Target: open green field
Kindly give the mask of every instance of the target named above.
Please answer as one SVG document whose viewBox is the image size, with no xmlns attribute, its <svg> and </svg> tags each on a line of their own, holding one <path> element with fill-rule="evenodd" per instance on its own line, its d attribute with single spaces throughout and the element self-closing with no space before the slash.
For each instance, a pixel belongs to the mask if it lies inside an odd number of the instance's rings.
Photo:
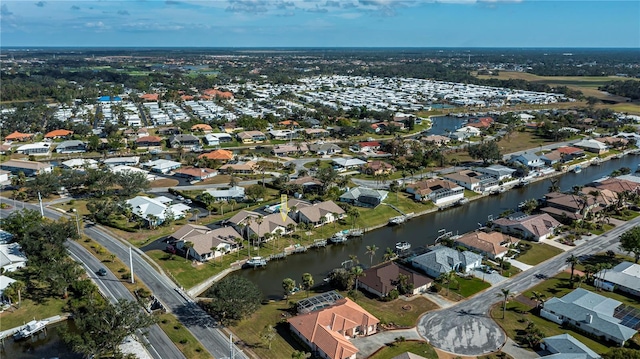
<svg viewBox="0 0 640 359">
<path fill-rule="evenodd" d="M 563 252 L 561 249 L 542 243 L 537 243 L 531 242 L 532 248 L 524 254 L 517 257 L 516 259 L 521 262 L 531 265 L 536 265 L 545 261 Z"/>
<path fill-rule="evenodd" d="M 390 343 L 385 347 L 369 357 L 369 359 L 391 359 L 403 353 L 408 352 L 415 354 L 428 359 L 437 359 L 438 355 L 433 348 L 428 343 L 419 341 L 403 341 L 401 342 Z"/>
</svg>

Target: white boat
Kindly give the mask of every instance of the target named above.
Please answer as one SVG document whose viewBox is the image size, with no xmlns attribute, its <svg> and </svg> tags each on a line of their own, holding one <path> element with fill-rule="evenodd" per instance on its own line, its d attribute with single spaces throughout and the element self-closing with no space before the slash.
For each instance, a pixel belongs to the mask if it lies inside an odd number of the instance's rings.
<svg viewBox="0 0 640 359">
<path fill-rule="evenodd" d="M 25 339 L 42 330 L 46 327 L 47 321 L 40 321 L 32 320 L 26 324 L 16 332 L 13 336 L 14 340 L 18 340 Z"/>
<path fill-rule="evenodd" d="M 247 266 L 255 267 L 262 266 L 266 266 L 267 262 L 264 258 L 260 257 L 251 257 L 246 263 Z"/>
<path fill-rule="evenodd" d="M 574 167 L 572 171 L 575 173 L 579 173 L 583 171 L 582 170 L 581 166 L 577 165 L 579 166 Z"/>
<path fill-rule="evenodd" d="M 346 242 L 348 238 L 346 234 L 345 233 L 341 231 L 334 234 L 329 240 L 333 243 L 342 243 Z"/>
<path fill-rule="evenodd" d="M 361 229 L 348 229 L 350 230 L 346 230 L 346 235 L 350 237 L 359 237 L 363 235 L 363 230 Z"/>
<path fill-rule="evenodd" d="M 398 225 L 403 223 L 406 221 L 406 217 L 404 216 L 398 216 L 396 217 L 390 218 L 388 224 L 391 225 Z"/>
<path fill-rule="evenodd" d="M 411 244 L 407 242 L 403 241 L 401 242 L 397 242 L 395 245 L 396 250 L 399 251 L 405 251 L 410 249 L 411 248 Z"/>
</svg>

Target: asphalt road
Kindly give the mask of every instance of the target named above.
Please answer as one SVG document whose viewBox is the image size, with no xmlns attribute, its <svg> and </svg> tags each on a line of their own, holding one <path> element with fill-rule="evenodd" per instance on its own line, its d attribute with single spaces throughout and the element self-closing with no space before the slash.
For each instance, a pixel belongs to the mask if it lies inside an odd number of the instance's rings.
<svg viewBox="0 0 640 359">
<path fill-rule="evenodd" d="M 536 277 L 540 275 L 550 277 L 554 276 L 567 267 L 565 260 L 572 254 L 578 257 L 586 256 L 616 248 L 619 242 L 618 238 L 623 233 L 640 223 L 640 216 L 602 235 L 590 240 L 586 243 L 550 259 L 477 295 L 470 299 L 445 309 L 428 313 L 421 317 L 418 324 L 418 333 L 434 346 L 445 351 L 461 355 L 482 355 L 499 349 L 506 341 L 506 336 L 496 322 L 491 319 L 488 313 L 491 307 L 502 300 L 501 289 L 505 288 L 515 295 L 523 292 L 544 280 Z"/>
<path fill-rule="evenodd" d="M 113 303 L 120 299 L 125 299 L 135 301 L 134 297 L 116 276 L 112 273 L 108 271 L 106 276 L 102 277 L 97 275 L 96 272 L 103 267 L 99 260 L 91 254 L 79 244 L 73 241 L 67 241 L 67 248 L 72 258 L 80 263 L 87 272 L 89 276 L 96 284 L 105 297 Z M 152 357 L 157 359 L 174 358 L 185 358 L 162 329 L 157 324 L 137 333 L 139 341 L 144 344 L 149 353 Z M 49 218 L 58 219 L 64 216 L 56 211 L 45 209 L 45 215 Z M 39 210 L 38 206 L 29 204 L 24 205 L 27 209 Z M 11 212 L 18 209 L 16 206 L 2 212 Z"/>
</svg>

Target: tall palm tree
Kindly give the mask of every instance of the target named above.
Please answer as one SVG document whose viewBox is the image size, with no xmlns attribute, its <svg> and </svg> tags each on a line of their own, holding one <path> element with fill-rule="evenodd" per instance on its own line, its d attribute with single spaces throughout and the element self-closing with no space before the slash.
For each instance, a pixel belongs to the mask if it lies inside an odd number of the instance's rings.
<svg viewBox="0 0 640 359">
<path fill-rule="evenodd" d="M 536 301 L 536 309 L 540 307 L 542 303 L 544 303 L 546 296 L 544 293 L 536 292 L 538 291 L 533 291 L 531 297 L 531 299 Z"/>
<path fill-rule="evenodd" d="M 503 298 L 503 319 L 505 318 L 506 306 L 509 299 L 514 297 L 514 294 L 510 292 L 510 290 L 505 288 L 501 288 L 501 293 L 497 293 L 497 297 L 498 296 Z"/>
<path fill-rule="evenodd" d="M 306 292 L 307 297 L 308 297 L 308 293 L 310 288 L 314 285 L 314 281 L 313 276 L 309 273 L 304 273 L 302 276 L 302 285 L 304 288 Z"/>
<path fill-rule="evenodd" d="M 565 264 L 566 263 L 571 265 L 571 272 L 570 281 L 572 284 L 573 287 L 573 281 L 575 266 L 579 264 L 581 264 L 581 262 L 579 258 L 572 254 L 572 255 L 565 260 Z"/>
<path fill-rule="evenodd" d="M 378 249 L 379 248 L 375 245 L 369 245 L 371 246 L 366 246 L 366 250 L 365 254 L 369 254 L 370 256 L 370 265 L 372 265 L 373 257 L 374 257 L 376 252 Z"/>
<path fill-rule="evenodd" d="M 349 255 L 349 259 L 351 263 L 352 266 L 355 266 L 359 264 L 359 261 L 357 255 L 351 254 L 353 255 Z"/>
<path fill-rule="evenodd" d="M 453 271 L 446 272 L 441 274 L 438 279 L 439 279 L 442 284 L 446 284 L 447 286 L 447 296 L 449 295 L 450 289 L 450 285 L 453 283 L 457 283 L 455 271 L 451 270 Z"/>
<path fill-rule="evenodd" d="M 228 201 L 228 203 L 231 207 L 232 212 L 234 210 L 234 206 L 237 204 L 236 200 L 232 199 Z"/>
<path fill-rule="evenodd" d="M 261 231 L 260 227 L 264 220 L 262 216 L 258 216 L 255 220 L 255 221 L 258 225 L 258 231 L 257 235 L 260 236 L 260 231 Z"/>
<path fill-rule="evenodd" d="M 358 282 L 359 278 L 365 275 L 364 272 L 363 268 L 360 266 L 354 266 L 353 268 L 352 266 L 351 272 L 355 279 L 354 288 L 355 289 L 357 290 L 358 286 Z"/>
<path fill-rule="evenodd" d="M 26 286 L 24 282 L 20 281 L 15 281 L 7 287 L 12 289 L 10 290 L 14 292 L 17 294 L 18 300 L 18 308 L 20 308 L 21 304 L 21 295 L 24 290 L 25 290 Z"/>
<path fill-rule="evenodd" d="M 185 253 L 185 259 L 188 259 L 188 256 L 190 248 L 193 248 L 194 244 L 193 242 L 187 241 L 186 241 L 183 246 Z"/>
<path fill-rule="evenodd" d="M 559 181 L 557 178 L 553 178 L 550 180 L 551 184 L 548 189 L 548 192 L 558 192 L 560 189 L 559 185 Z"/>
<path fill-rule="evenodd" d="M 386 261 L 384 262 L 389 261 L 394 258 L 396 254 L 395 253 L 391 248 L 387 247 L 384 254 L 383 255 L 383 260 Z"/>
</svg>

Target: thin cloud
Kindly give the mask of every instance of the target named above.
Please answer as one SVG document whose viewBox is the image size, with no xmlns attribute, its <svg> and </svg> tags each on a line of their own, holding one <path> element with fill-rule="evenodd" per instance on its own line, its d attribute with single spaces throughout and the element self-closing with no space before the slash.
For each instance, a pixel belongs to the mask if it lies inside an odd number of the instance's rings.
<svg viewBox="0 0 640 359">
<path fill-rule="evenodd" d="M 46 2 L 42 1 L 38 1 L 40 2 L 35 3 L 35 6 L 42 8 L 43 7 L 46 5 Z"/>
<path fill-rule="evenodd" d="M 118 13 L 116 14 L 123 16 L 127 16 L 131 14 L 126 10 L 120 10 L 116 12 Z"/>
<path fill-rule="evenodd" d="M 268 10 L 268 5 L 266 1 L 262 0 L 229 0 L 229 5 L 226 9 L 226 11 L 233 12 L 243 12 L 255 14 L 262 13 L 266 13 Z"/>
<path fill-rule="evenodd" d="M 9 16 L 13 15 L 13 12 L 11 12 L 6 4 L 2 4 L 4 5 L 0 6 L 0 15 L 5 16 Z"/>
<path fill-rule="evenodd" d="M 69 9 L 74 10 L 80 10 L 80 7 L 75 5 L 74 5 Z"/>
</svg>

